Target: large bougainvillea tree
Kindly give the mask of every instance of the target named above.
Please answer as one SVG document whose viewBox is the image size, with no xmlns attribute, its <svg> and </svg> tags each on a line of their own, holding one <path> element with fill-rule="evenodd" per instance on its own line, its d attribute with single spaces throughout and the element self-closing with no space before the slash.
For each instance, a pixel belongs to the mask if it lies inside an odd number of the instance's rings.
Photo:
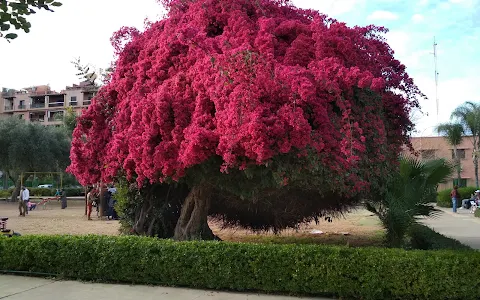
<svg viewBox="0 0 480 300">
<path fill-rule="evenodd" d="M 163 2 L 169 12 L 166 18 L 149 26 L 144 32 L 125 27 L 114 35 L 113 43 L 117 50 L 118 59 L 110 82 L 103 87 L 80 119 L 74 132 L 69 171 L 76 175 L 82 184 L 113 180 L 118 176 L 124 176 L 130 181 L 136 181 L 138 187 L 180 181 L 188 183 L 190 191 L 184 202 L 174 233 L 177 240 L 211 236 L 206 215 L 214 215 L 226 222 L 256 229 L 280 229 L 316 218 L 327 211 L 338 210 L 355 203 L 366 193 L 378 191 L 396 163 L 397 157 L 413 126 L 409 118 L 410 109 L 418 106 L 417 98 L 422 95 L 383 38 L 384 28 L 372 26 L 350 28 L 315 11 L 297 9 L 288 0 L 172 0 Z"/>
</svg>

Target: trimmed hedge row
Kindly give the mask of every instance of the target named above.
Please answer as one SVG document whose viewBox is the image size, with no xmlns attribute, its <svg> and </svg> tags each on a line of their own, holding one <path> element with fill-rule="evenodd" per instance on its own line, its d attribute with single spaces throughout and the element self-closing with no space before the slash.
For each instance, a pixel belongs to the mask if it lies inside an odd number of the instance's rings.
<svg viewBox="0 0 480 300">
<path fill-rule="evenodd" d="M 427 250 L 443 250 L 447 249 L 454 250 L 472 250 L 470 247 L 461 243 L 457 240 L 444 236 L 424 225 L 416 224 L 411 227 L 409 234 L 410 238 L 410 247 L 414 249 Z"/>
<path fill-rule="evenodd" d="M 452 189 L 448 189 L 438 192 L 437 201 L 437 205 L 441 207 L 450 208 L 452 207 L 452 201 L 450 197 L 450 192 L 451 194 Z M 461 200 L 464 199 L 472 197 L 470 196 L 478 189 L 475 187 L 462 187 L 458 189 L 459 192 L 461 197 L 460 201 L 457 201 L 457 207 L 461 207 Z"/>
<path fill-rule="evenodd" d="M 480 268 L 474 267 L 480 265 L 480 253 L 475 251 L 408 251 L 397 249 L 332 247 L 312 245 L 286 245 L 240 244 L 221 242 L 181 242 L 129 236 L 123 237 L 89 236 L 24 236 L 16 238 L 0 238 L 0 270 L 29 271 L 55 274 L 68 278 L 146 284 L 243 291 L 256 291 L 323 296 L 333 296 L 350 299 L 480 299 Z M 458 278 L 466 279 L 467 284 L 459 285 Z"/>
<path fill-rule="evenodd" d="M 31 196 L 38 196 L 51 197 L 55 195 L 56 191 L 56 189 L 41 188 L 28 188 Z M 68 188 L 64 188 L 66 192 L 67 196 L 73 197 L 74 196 L 80 196 L 84 195 L 84 189 L 82 188 L 72 188 L 66 187 Z M 13 192 L 13 189 L 9 189 L 7 190 L 1 190 L 0 193 L 0 198 L 10 197 Z"/>
</svg>

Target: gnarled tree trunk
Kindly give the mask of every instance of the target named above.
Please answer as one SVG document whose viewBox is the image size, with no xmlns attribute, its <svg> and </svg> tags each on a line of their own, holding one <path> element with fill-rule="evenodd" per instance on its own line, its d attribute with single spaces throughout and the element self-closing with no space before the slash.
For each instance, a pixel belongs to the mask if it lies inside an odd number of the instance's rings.
<svg viewBox="0 0 480 300">
<path fill-rule="evenodd" d="M 175 228 L 174 239 L 179 241 L 192 240 L 209 240 L 216 239 L 212 231 L 209 227 L 207 221 L 211 200 L 212 192 L 212 188 L 204 184 L 195 186 L 192 188 L 182 207 L 180 217 Z"/>
<path fill-rule="evenodd" d="M 20 176 L 16 179 L 8 173 L 7 173 L 9 177 L 12 182 L 15 182 L 15 187 L 12 193 L 11 198 L 11 202 L 16 202 L 19 195 L 20 195 L 21 187 L 22 182 L 25 182 L 25 179 L 29 177 L 24 176 Z"/>
<path fill-rule="evenodd" d="M 146 232 L 145 229 L 145 224 L 147 220 L 148 215 L 150 214 L 153 208 L 152 198 L 150 193 L 148 193 L 144 202 L 143 203 L 142 207 L 139 212 L 137 212 L 135 219 L 134 231 L 136 234 L 143 235 L 145 234 L 150 235 L 152 230 L 148 230 L 151 232 Z M 150 226 L 154 226 L 151 223 Z"/>
</svg>

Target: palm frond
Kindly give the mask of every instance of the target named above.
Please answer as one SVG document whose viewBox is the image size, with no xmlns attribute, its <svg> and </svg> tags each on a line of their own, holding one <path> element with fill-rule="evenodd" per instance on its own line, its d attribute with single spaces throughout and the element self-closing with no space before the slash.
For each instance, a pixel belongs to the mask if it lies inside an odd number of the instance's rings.
<svg viewBox="0 0 480 300">
<path fill-rule="evenodd" d="M 458 145 L 462 142 L 464 134 L 464 127 L 461 123 L 457 122 L 455 123 L 444 123 L 440 124 L 436 127 L 436 131 L 440 134 L 444 136 L 447 141 L 453 146 L 457 146 Z"/>
<path fill-rule="evenodd" d="M 414 157 L 406 156 L 399 157 L 399 168 L 397 172 L 388 183 L 388 190 L 382 199 L 380 199 L 380 203 L 367 201 L 366 208 L 378 215 L 383 225 L 387 230 L 387 240 L 390 245 L 398 246 L 399 240 L 403 240 L 403 236 L 407 233 L 410 227 L 417 222 L 418 217 L 425 217 L 436 216 L 439 212 L 431 203 L 435 201 L 436 195 L 436 190 L 439 183 L 443 182 L 450 177 L 453 171 L 453 167 L 446 159 L 440 159 L 424 161 Z M 382 206 L 384 209 L 377 209 Z"/>
</svg>

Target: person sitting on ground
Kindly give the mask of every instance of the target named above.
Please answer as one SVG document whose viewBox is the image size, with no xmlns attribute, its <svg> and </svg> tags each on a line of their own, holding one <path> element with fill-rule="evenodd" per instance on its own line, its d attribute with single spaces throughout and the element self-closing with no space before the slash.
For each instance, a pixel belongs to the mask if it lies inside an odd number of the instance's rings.
<svg viewBox="0 0 480 300">
<path fill-rule="evenodd" d="M 471 205 L 471 201 L 476 201 L 480 200 L 480 190 L 476 190 L 474 194 L 473 193 L 469 199 L 463 199 L 462 202 L 462 206 L 459 208 L 462 209 L 470 209 Z"/>
<path fill-rule="evenodd" d="M 28 206 L 28 210 L 31 211 L 35 209 L 37 205 L 38 204 L 34 202 L 30 202 L 30 200 L 27 205 Z"/>
<path fill-rule="evenodd" d="M 477 206 L 480 206 L 480 190 L 477 190 L 475 195 L 473 199 L 472 199 Z"/>
</svg>

